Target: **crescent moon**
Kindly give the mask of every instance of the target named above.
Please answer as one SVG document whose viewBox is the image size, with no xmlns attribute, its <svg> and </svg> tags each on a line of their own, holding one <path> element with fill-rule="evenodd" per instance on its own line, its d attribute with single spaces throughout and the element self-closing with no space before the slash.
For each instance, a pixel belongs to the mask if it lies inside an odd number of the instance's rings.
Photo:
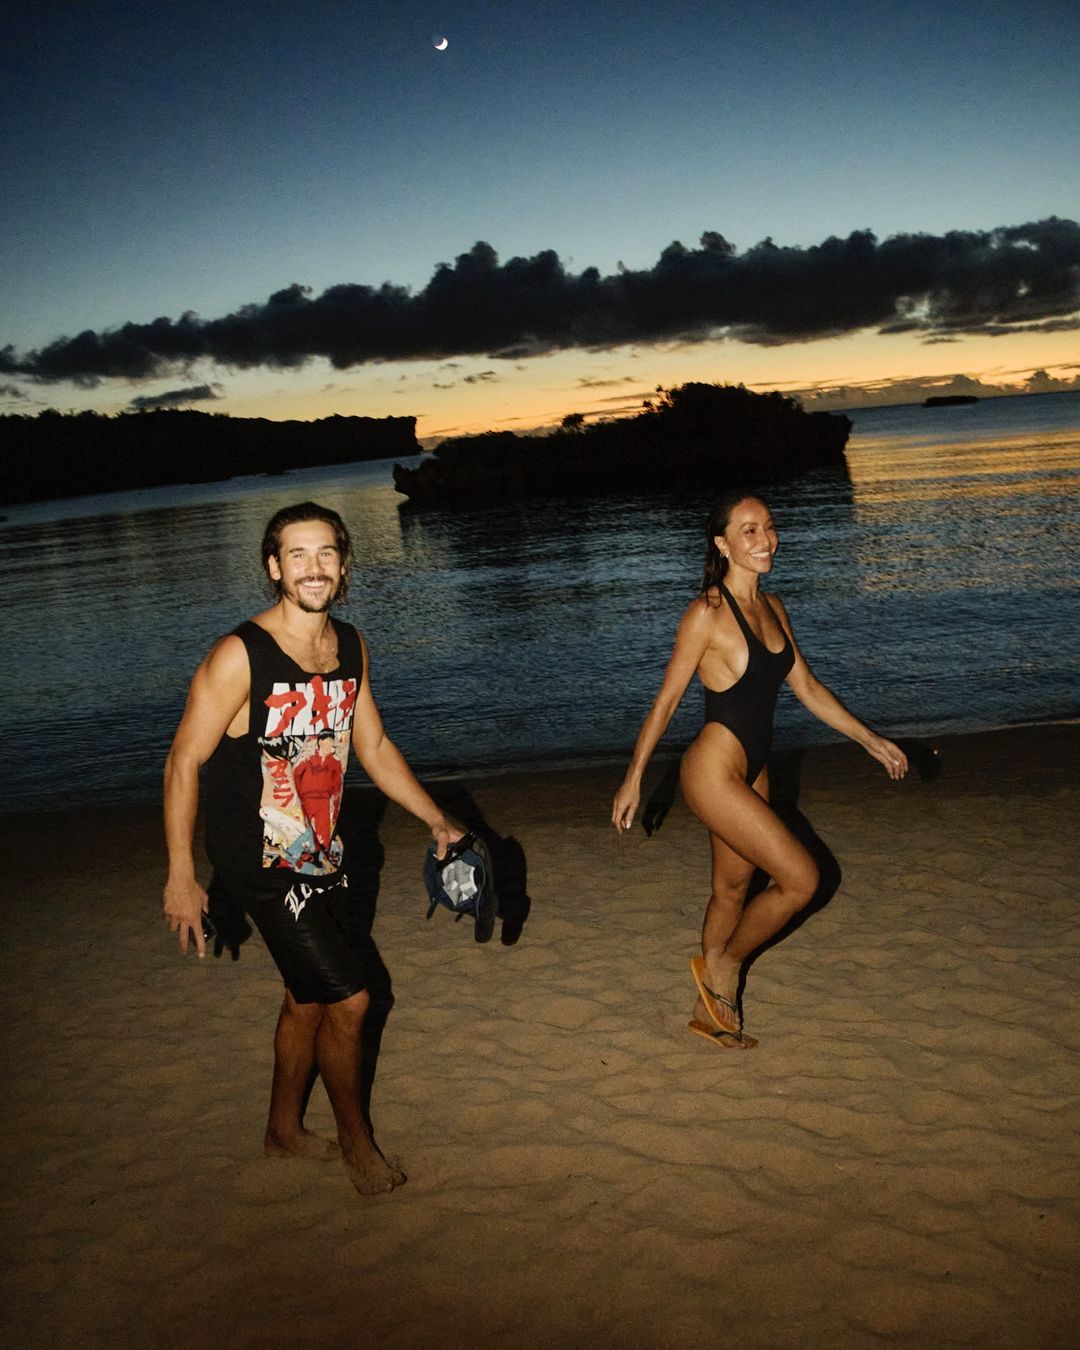
<svg viewBox="0 0 1080 1350">
<path fill-rule="evenodd" d="M 436 50 L 441 51 L 445 50 L 448 46 L 448 38 L 444 36 L 434 42 L 434 46 Z"/>
</svg>

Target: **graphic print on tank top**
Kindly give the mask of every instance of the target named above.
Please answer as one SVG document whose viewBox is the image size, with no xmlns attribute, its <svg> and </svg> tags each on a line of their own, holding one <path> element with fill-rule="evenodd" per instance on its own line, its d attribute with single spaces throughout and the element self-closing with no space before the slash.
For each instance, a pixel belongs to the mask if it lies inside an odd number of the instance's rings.
<svg viewBox="0 0 1080 1350">
<path fill-rule="evenodd" d="M 275 682 L 265 701 L 266 714 L 260 737 L 262 776 L 260 815 L 263 822 L 263 868 L 283 868 L 306 874 L 327 875 L 341 868 L 342 845 L 336 831 L 349 752 L 354 708 L 358 691 L 357 678 L 326 679 L 314 674 L 308 681 L 293 683 Z"/>
</svg>

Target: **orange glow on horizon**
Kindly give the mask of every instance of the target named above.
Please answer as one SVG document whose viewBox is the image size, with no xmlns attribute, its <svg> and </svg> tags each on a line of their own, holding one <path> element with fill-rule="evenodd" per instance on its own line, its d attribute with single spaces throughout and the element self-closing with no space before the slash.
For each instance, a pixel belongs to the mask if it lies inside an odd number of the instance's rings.
<svg viewBox="0 0 1080 1350">
<path fill-rule="evenodd" d="M 1080 341 L 1074 332 L 965 338 L 956 342 L 927 344 L 915 335 L 864 335 L 764 348 L 722 341 L 616 349 L 599 352 L 571 350 L 514 362 L 473 356 L 442 361 L 382 363 L 337 372 L 322 360 L 295 371 L 209 371 L 199 377 L 220 382 L 221 397 L 187 405 L 203 411 L 274 420 L 310 420 L 330 416 L 416 416 L 418 437 L 427 445 L 448 436 L 494 430 L 532 431 L 554 427 L 569 413 L 583 413 L 588 421 L 632 414 L 657 390 L 692 381 L 743 384 L 759 392 L 774 389 L 802 396 L 807 407 L 823 409 L 919 401 L 928 393 L 950 388 L 949 380 L 977 381 L 971 392 L 1041 392 L 1080 387 Z M 7 410 L 32 413 L 45 406 L 74 411 L 91 408 L 110 413 L 124 411 L 134 396 L 170 388 L 168 380 L 84 390 L 41 391 L 34 405 L 22 404 Z"/>
</svg>

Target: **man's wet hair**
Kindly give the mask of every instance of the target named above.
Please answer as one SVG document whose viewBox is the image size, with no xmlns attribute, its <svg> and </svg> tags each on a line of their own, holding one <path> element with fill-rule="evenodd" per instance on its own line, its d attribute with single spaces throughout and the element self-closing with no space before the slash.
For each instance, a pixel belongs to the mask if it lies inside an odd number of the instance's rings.
<svg viewBox="0 0 1080 1350">
<path fill-rule="evenodd" d="M 271 558 L 276 558 L 280 564 L 281 535 L 284 529 L 290 525 L 317 521 L 327 524 L 332 528 L 342 563 L 342 579 L 337 601 L 344 601 L 347 596 L 352 561 L 351 538 L 348 530 L 338 512 L 310 501 L 306 501 L 282 509 L 275 513 L 266 526 L 261 547 L 262 563 L 265 571 Z M 270 580 L 279 598 L 282 593 L 282 582 Z"/>
</svg>

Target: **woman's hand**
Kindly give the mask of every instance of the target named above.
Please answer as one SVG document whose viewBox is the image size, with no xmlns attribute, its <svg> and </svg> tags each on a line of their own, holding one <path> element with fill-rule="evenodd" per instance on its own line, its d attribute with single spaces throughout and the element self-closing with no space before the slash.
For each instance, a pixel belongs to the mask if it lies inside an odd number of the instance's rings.
<svg viewBox="0 0 1080 1350">
<path fill-rule="evenodd" d="M 909 768 L 907 756 L 896 744 L 874 733 L 869 741 L 865 743 L 865 748 L 869 754 L 883 764 L 890 778 L 894 780 L 903 779 Z"/>
<path fill-rule="evenodd" d="M 621 832 L 630 830 L 640 799 L 640 787 L 634 782 L 630 780 L 625 780 L 614 798 L 612 814 L 612 821 L 616 829 Z"/>
</svg>

